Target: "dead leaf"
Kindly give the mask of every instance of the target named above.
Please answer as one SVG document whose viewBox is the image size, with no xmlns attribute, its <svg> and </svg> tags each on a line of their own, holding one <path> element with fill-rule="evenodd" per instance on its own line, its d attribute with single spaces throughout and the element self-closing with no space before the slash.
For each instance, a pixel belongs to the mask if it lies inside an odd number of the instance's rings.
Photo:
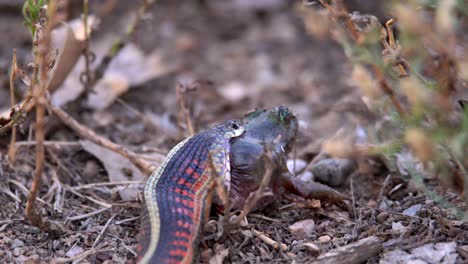
<svg viewBox="0 0 468 264">
<path fill-rule="evenodd" d="M 84 38 L 84 26 L 81 17 L 80 19 L 76 19 L 68 23 L 62 23 L 62 26 L 52 32 L 52 47 L 59 50 L 59 54 L 54 67 L 51 73 L 48 85 L 48 90 L 51 92 L 55 91 L 64 81 L 69 75 L 71 71 L 75 66 L 82 53 L 82 51 L 85 47 Z M 97 18 L 94 16 L 88 16 L 88 33 L 99 23 Z"/>
<path fill-rule="evenodd" d="M 168 73 L 176 68 L 163 63 L 160 51 L 157 50 L 149 55 L 144 54 L 142 50 L 135 45 L 130 43 L 125 46 L 111 62 L 102 79 L 98 81 L 93 89 L 95 93 L 90 94 L 87 101 L 87 105 L 91 108 L 101 110 L 107 108 L 117 98 L 131 87 L 140 85 L 149 80 Z"/>
<path fill-rule="evenodd" d="M 110 182 L 117 182 L 133 180 L 139 180 L 143 181 L 145 177 L 136 166 L 124 157 L 114 152 L 93 143 L 93 142 L 85 140 L 86 141 L 80 141 L 81 146 L 88 152 L 92 154 L 102 162 L 108 174 Z M 133 184 L 131 185 L 123 186 L 119 193 L 122 200 L 126 201 L 130 201 L 135 200 L 137 196 L 141 191 L 142 184 Z"/>
</svg>

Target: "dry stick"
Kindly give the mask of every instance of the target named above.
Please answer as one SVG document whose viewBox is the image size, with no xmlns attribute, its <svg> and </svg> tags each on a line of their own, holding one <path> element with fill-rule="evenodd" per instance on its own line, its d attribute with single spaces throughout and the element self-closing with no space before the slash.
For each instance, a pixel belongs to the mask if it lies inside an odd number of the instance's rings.
<svg viewBox="0 0 468 264">
<path fill-rule="evenodd" d="M 112 221 L 117 215 L 118 214 L 113 214 L 115 215 L 112 215 L 106 223 L 105 225 L 100 232 L 98 236 L 95 240 L 93 244 L 92 243 L 92 248 L 95 248 L 100 239 L 103 235 Z"/>
<path fill-rule="evenodd" d="M 379 193 L 378 199 L 376 205 L 377 203 L 377 208 L 380 208 L 382 200 L 384 195 L 385 189 L 387 186 L 390 180 L 391 176 L 391 174 L 388 174 L 383 183 Z"/>
<path fill-rule="evenodd" d="M 73 141 L 44 141 L 43 144 L 46 147 L 53 147 L 57 148 L 66 147 L 74 148 L 77 147 L 81 147 L 81 145 L 79 142 Z M 16 147 L 20 147 L 35 146 L 37 142 L 35 141 L 19 141 L 15 143 Z"/>
<path fill-rule="evenodd" d="M 98 254 L 96 253 L 102 252 L 113 251 L 116 249 L 101 249 L 106 246 L 108 245 L 106 244 L 104 244 L 96 248 L 92 248 L 89 250 L 77 255 L 70 258 L 57 258 L 52 261 L 52 263 L 67 263 L 82 259 L 91 255 Z"/>
<path fill-rule="evenodd" d="M 12 109 L 16 106 L 14 81 L 16 77 L 17 68 L 17 64 L 16 49 L 14 49 L 10 76 L 10 101 Z M 13 125 L 11 139 L 8 151 L 8 158 L 11 163 L 14 164 L 16 159 L 16 149 L 15 145 L 17 132 L 17 127 Z"/>
<path fill-rule="evenodd" d="M 276 241 L 272 239 L 265 234 L 261 232 L 254 229 L 251 229 L 252 233 L 260 239 L 267 244 L 271 246 L 275 249 L 281 248 L 284 251 L 288 250 L 287 249 L 287 245 L 283 243 L 279 242 Z"/>
<path fill-rule="evenodd" d="M 118 182 L 103 182 L 87 184 L 78 186 L 70 187 L 71 189 L 75 190 L 79 190 L 92 188 L 104 186 L 124 185 L 139 184 L 143 184 L 146 182 L 144 181 L 120 181 Z"/>
<path fill-rule="evenodd" d="M 72 217 L 68 217 L 65 222 L 72 221 L 80 220 L 83 219 L 88 218 L 92 216 L 96 215 L 111 209 L 110 207 L 105 207 L 89 213 L 76 216 Z"/>
<path fill-rule="evenodd" d="M 123 156 L 128 159 L 140 169 L 143 173 L 148 174 L 152 173 L 156 168 L 155 166 L 143 159 L 136 153 L 127 148 L 117 144 L 97 134 L 89 128 L 79 123 L 72 117 L 67 113 L 61 109 L 57 107 L 51 105 L 50 107 L 52 111 L 63 123 L 76 132 L 82 137 L 87 139 L 99 145 L 109 149 Z"/>
</svg>

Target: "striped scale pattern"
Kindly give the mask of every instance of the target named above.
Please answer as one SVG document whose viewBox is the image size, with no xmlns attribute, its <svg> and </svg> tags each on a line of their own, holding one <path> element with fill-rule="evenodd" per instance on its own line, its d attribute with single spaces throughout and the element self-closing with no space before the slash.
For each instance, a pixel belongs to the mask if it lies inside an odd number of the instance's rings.
<svg viewBox="0 0 468 264">
<path fill-rule="evenodd" d="M 214 175 L 223 177 L 228 182 L 230 178 L 229 147 L 229 140 L 232 136 L 228 136 L 222 130 L 214 128 L 196 135 L 181 142 L 171 150 L 165 162 L 150 177 L 145 185 L 144 196 L 143 217 L 140 230 L 140 243 L 137 247 L 138 263 L 193 263 L 197 257 L 198 245 L 204 220 L 211 204 L 211 188 L 214 183 Z M 242 135 L 243 131 L 234 136 Z"/>
</svg>

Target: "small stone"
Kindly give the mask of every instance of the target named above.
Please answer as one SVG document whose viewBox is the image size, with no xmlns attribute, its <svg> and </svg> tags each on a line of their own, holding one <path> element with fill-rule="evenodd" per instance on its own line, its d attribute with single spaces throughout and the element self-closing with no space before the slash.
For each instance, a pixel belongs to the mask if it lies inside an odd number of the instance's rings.
<svg viewBox="0 0 468 264">
<path fill-rule="evenodd" d="M 41 257 L 37 254 L 34 254 L 30 256 L 29 259 L 34 260 L 39 260 L 40 258 Z"/>
<path fill-rule="evenodd" d="M 392 230 L 400 233 L 406 233 L 408 229 L 408 227 L 402 226 L 404 225 L 400 222 L 392 222 Z"/>
<path fill-rule="evenodd" d="M 357 168 L 357 164 L 354 160 L 348 159 L 332 158 L 319 160 L 312 169 L 312 172 L 316 179 L 333 187 L 339 186 L 345 182 L 349 175 Z"/>
<path fill-rule="evenodd" d="M 403 213 L 405 215 L 412 216 L 416 216 L 416 215 L 418 212 L 422 207 L 422 205 L 420 204 L 416 204 L 404 210 Z"/>
<path fill-rule="evenodd" d="M 314 243 L 310 242 L 307 242 L 303 244 L 307 249 L 308 253 L 313 256 L 315 256 L 319 255 L 320 251 L 320 249 L 318 245 Z"/>
<path fill-rule="evenodd" d="M 3 242 L 6 244 L 10 244 L 12 240 L 10 240 L 12 239 L 7 236 L 6 235 L 3 239 Z"/>
<path fill-rule="evenodd" d="M 23 248 L 19 247 L 18 247 L 14 249 L 13 250 L 13 254 L 16 258 L 17 257 L 23 254 L 24 252 Z"/>
<path fill-rule="evenodd" d="M 315 224 L 314 220 L 310 219 L 305 219 L 307 220 L 302 220 L 294 223 L 293 225 L 289 226 L 289 230 L 296 238 L 301 239 L 306 238 L 312 235 L 315 229 Z"/>
<path fill-rule="evenodd" d="M 289 172 L 295 175 L 303 171 L 306 167 L 307 166 L 307 162 L 301 159 L 289 159 L 291 160 L 287 160 L 287 167 Z"/>
<path fill-rule="evenodd" d="M 326 243 L 330 242 L 331 238 L 330 236 L 326 235 L 319 237 L 318 240 L 320 243 Z"/>
<path fill-rule="evenodd" d="M 41 232 L 39 228 L 32 226 L 29 228 L 29 232 L 32 234 L 37 234 Z"/>
<path fill-rule="evenodd" d="M 98 174 L 100 167 L 99 165 L 95 160 L 91 159 L 87 161 L 83 169 L 83 174 L 86 178 L 90 179 L 95 177 Z"/>
<path fill-rule="evenodd" d="M 305 182 L 312 182 L 314 180 L 314 176 L 310 171 L 306 171 L 297 176 L 299 179 Z"/>
<path fill-rule="evenodd" d="M 383 223 L 389 216 L 389 213 L 387 212 L 383 212 L 379 214 L 376 217 L 376 218 L 379 223 Z"/>
<path fill-rule="evenodd" d="M 71 248 L 70 248 L 66 254 L 66 256 L 70 258 L 80 254 L 84 252 L 83 248 L 77 245 L 76 245 Z"/>
<path fill-rule="evenodd" d="M 22 247 L 24 246 L 24 242 L 22 240 L 18 239 L 14 239 L 12 243 L 11 242 L 11 247 L 13 248 Z"/>
</svg>

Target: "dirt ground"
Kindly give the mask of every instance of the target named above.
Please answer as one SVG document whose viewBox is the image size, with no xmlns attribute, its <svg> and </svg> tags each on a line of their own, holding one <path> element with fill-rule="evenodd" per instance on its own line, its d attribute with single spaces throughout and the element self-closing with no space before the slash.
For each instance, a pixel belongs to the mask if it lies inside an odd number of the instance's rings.
<svg viewBox="0 0 468 264">
<path fill-rule="evenodd" d="M 109 139 L 139 152 L 159 151 L 164 154 L 187 134 L 176 125 L 177 108 L 175 88 L 177 83 L 200 83 L 198 90 L 187 95 L 196 131 L 200 131 L 218 122 L 231 118 L 237 118 L 252 109 L 284 105 L 290 108 L 300 120 L 300 130 L 294 158 L 308 162 L 320 151 L 320 143 L 339 129 L 353 124 L 363 128 L 376 119 L 362 103 L 358 90 L 350 84 L 351 68 L 341 47 L 331 40 L 314 38 L 307 34 L 295 7 L 285 1 L 274 1 L 265 8 L 235 7 L 231 4 L 211 1 L 158 1 L 131 41 L 146 56 L 156 53 L 159 67 L 165 67 L 166 71 L 135 85 L 108 106 L 98 109 L 87 103 L 85 96 L 65 105 L 64 109 L 83 124 Z M 217 242 L 208 235 L 215 232 L 218 216 L 215 211 L 206 227 L 207 239 L 200 245 L 201 260 L 206 263 L 222 263 L 215 255 L 225 255 L 224 263 L 308 263 L 319 255 L 370 236 L 379 237 L 384 249 L 365 263 L 404 263 L 408 262 L 385 262 L 392 258 L 385 254 L 411 255 L 416 263 L 466 263 L 468 259 L 468 224 L 456 219 L 452 211 L 421 194 L 403 177 L 387 170 L 375 159 L 359 160 L 359 170 L 336 189 L 356 200 L 356 205 L 346 210 L 333 205 L 311 205 L 291 195 L 286 195 L 267 207 L 248 216 L 248 223 L 233 231 L 224 242 Z M 43 185 L 39 197 L 40 214 L 50 220 L 64 224 L 67 230 L 67 236 L 54 237 L 30 225 L 24 218 L 26 196 L 31 185 L 34 168 L 34 144 L 30 140 L 34 117 L 31 112 L 23 125 L 17 141 L 26 142 L 19 148 L 15 165 L 7 160 L 6 153 L 10 138 L 6 134 L 0 137 L 1 162 L 0 173 L 0 263 L 48 263 L 52 262 L 107 263 L 134 263 L 140 212 L 139 196 L 125 201 L 119 193 L 127 186 L 97 185 L 80 189 L 83 184 L 112 182 L 105 160 L 83 146 L 78 136 L 52 116 L 47 117 L 46 141 L 52 142 L 46 147 L 46 161 Z M 9 82 L 8 72 L 13 48 L 17 48 L 19 61 L 24 65 L 31 61 L 31 39 L 18 10 L 14 8 L 0 9 L 0 105 L 3 110 L 9 108 Z M 138 1 L 118 1 L 117 6 L 107 14 L 100 15 L 101 23 L 93 33 L 91 49 L 107 45 L 109 41 L 124 32 Z M 413 250 L 434 243 L 451 248 L 447 252 L 436 248 L 435 252 L 445 252 L 439 260 L 430 255 L 425 260 Z M 291 225 L 303 219 L 313 219 L 314 231 L 302 237 L 289 231 Z M 285 250 L 273 248 L 254 234 L 258 231 L 287 246 Z M 461 197 L 446 191 L 443 199 L 466 210 Z M 93 3 L 91 11 L 98 10 L 104 0 Z M 125 180 L 139 180 L 130 174 Z M 438 192 L 437 183 L 428 181 Z M 380 13 L 380 8 L 366 11 Z"/>
</svg>

